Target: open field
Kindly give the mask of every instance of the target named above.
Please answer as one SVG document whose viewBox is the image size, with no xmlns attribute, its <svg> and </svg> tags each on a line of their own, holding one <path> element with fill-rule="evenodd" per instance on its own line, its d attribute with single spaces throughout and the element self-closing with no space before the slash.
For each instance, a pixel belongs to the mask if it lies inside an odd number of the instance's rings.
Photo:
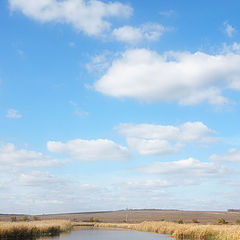
<svg viewBox="0 0 240 240">
<path fill-rule="evenodd" d="M 102 222 L 106 222 L 123 223 L 125 220 L 129 223 L 139 223 L 145 221 L 156 221 L 163 220 L 171 222 L 177 221 L 179 219 L 183 219 L 184 223 L 192 223 L 192 219 L 197 219 L 200 224 L 216 224 L 218 218 L 223 218 L 230 224 L 236 224 L 236 220 L 240 220 L 240 212 L 220 212 L 198 211 L 189 211 L 167 210 L 123 210 L 119 211 L 98 212 L 84 213 L 61 214 L 37 215 L 41 220 L 58 219 L 73 220 L 82 222 L 88 220 L 90 216 L 97 218 Z M 0 221 L 10 221 L 12 215 L 0 215 Z M 24 215 L 16 215 L 17 219 L 19 219 Z M 33 220 L 33 215 L 29 217 Z"/>
<path fill-rule="evenodd" d="M 72 227 L 72 225 L 69 221 L 63 220 L 47 220 L 49 221 L 45 221 L 23 222 L 0 222 L 0 239 L 13 239 L 17 240 L 28 239 L 33 239 L 37 237 L 44 236 L 51 236 L 60 234 L 62 232 L 70 231 Z"/>
<path fill-rule="evenodd" d="M 144 222 L 139 224 L 114 224 L 100 223 L 96 223 L 95 226 L 100 227 L 104 227 L 123 228 L 140 231 L 160 233 L 161 234 L 167 234 L 177 239 L 181 239 L 181 240 L 185 239 L 204 240 L 240 240 L 240 226 L 234 225 L 209 225 L 187 224 L 181 224 L 166 222 Z"/>
</svg>

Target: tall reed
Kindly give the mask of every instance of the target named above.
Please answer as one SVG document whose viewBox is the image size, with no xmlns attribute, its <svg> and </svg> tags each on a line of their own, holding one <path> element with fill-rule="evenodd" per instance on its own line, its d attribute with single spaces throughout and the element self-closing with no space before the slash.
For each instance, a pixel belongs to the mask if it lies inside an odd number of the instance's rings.
<svg viewBox="0 0 240 240">
<path fill-rule="evenodd" d="M 210 225 L 188 224 L 180 224 L 168 222 L 145 222 L 138 224 L 114 224 L 96 223 L 95 226 L 98 227 L 106 227 L 123 228 L 135 230 L 139 231 L 152 232 L 163 234 L 167 234 L 170 235 L 176 239 L 183 240 L 193 239 L 196 240 L 240 240 L 240 226 L 236 225 Z"/>
<path fill-rule="evenodd" d="M 44 221 L 22 222 L 0 222 L 0 239 L 9 240 L 7 239 L 17 240 L 36 239 L 37 237 L 44 236 L 52 236 L 60 234 L 62 232 L 66 232 L 71 230 L 72 226 L 73 225 L 69 222 L 71 221 L 59 220 L 48 220 Z"/>
</svg>

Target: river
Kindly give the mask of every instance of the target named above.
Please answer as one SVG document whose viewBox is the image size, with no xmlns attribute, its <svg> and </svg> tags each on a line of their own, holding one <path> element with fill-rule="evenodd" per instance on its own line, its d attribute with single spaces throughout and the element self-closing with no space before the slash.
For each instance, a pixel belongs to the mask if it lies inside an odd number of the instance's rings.
<svg viewBox="0 0 240 240">
<path fill-rule="evenodd" d="M 66 234 L 61 234 L 60 236 L 48 238 L 42 238 L 42 240 L 169 240 L 174 239 L 166 235 L 159 234 L 146 232 L 141 232 L 128 230 L 108 229 L 100 229 L 92 228 L 94 229 L 74 230 L 70 233 Z"/>
</svg>

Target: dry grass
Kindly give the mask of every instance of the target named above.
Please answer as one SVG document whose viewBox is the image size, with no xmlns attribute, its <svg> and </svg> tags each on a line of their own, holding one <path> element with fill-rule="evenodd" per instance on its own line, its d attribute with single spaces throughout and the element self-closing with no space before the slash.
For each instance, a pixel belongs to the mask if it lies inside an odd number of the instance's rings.
<svg viewBox="0 0 240 240">
<path fill-rule="evenodd" d="M 123 228 L 135 230 L 139 231 L 152 232 L 163 234 L 167 234 L 177 239 L 184 239 L 207 240 L 240 240 L 240 226 L 234 225 L 209 225 L 187 224 L 180 224 L 168 222 L 145 222 L 138 224 L 114 224 L 96 223 L 95 226 L 100 227 L 106 227 Z"/>
<path fill-rule="evenodd" d="M 60 234 L 62 232 L 70 231 L 73 225 L 69 222 L 71 221 L 61 220 L 49 220 L 48 221 L 44 221 L 22 222 L 0 222 L 0 239 L 12 239 L 17 240 L 34 239 L 41 236 L 51 236 Z"/>
</svg>

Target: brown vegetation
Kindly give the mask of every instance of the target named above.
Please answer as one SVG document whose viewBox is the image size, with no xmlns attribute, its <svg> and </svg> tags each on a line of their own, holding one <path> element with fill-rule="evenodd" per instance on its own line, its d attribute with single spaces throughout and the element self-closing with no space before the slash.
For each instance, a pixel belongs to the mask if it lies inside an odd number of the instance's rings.
<svg viewBox="0 0 240 240">
<path fill-rule="evenodd" d="M 72 227 L 70 221 L 62 220 L 54 220 L 50 221 L 45 221 L 23 222 L 0 222 L 0 239 L 9 240 L 7 239 L 21 240 L 30 239 L 34 239 L 41 236 L 51 236 L 60 234 L 62 232 L 70 231 Z"/>
<path fill-rule="evenodd" d="M 210 225 L 188 224 L 182 224 L 166 222 L 144 222 L 139 224 L 114 224 L 100 223 L 96 223 L 95 226 L 100 227 L 106 227 L 123 228 L 135 230 L 139 231 L 152 232 L 163 234 L 167 234 L 177 239 L 183 239 L 206 240 L 240 240 L 240 226 L 234 225 Z"/>
</svg>

